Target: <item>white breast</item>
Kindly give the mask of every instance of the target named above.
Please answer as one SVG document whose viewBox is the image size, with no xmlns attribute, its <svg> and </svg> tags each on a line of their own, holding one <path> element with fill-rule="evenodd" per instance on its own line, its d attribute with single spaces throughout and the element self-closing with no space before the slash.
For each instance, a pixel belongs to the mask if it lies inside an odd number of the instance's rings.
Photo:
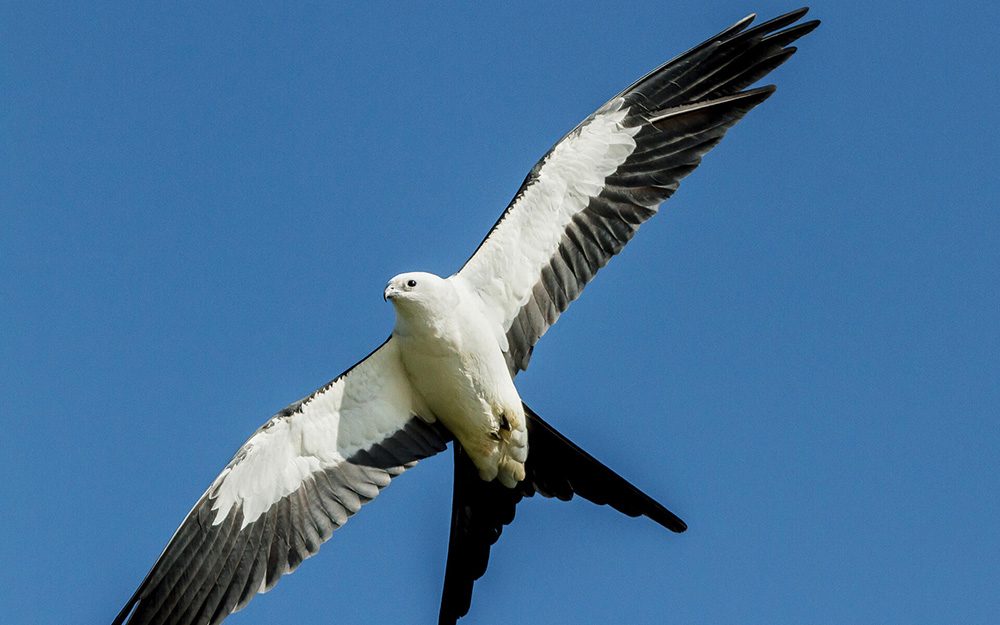
<svg viewBox="0 0 1000 625">
<path fill-rule="evenodd" d="M 503 350 L 498 340 L 504 333 L 483 314 L 481 299 L 471 292 L 461 277 L 453 276 L 446 280 L 429 274 L 414 272 L 397 276 L 390 281 L 387 291 L 396 311 L 396 321 L 393 333 L 404 369 L 415 394 L 421 398 L 436 419 L 446 426 L 465 449 L 485 480 L 499 479 L 511 488 L 524 477 L 524 465 L 527 455 L 527 436 L 522 405 L 507 366 Z"/>
<path fill-rule="evenodd" d="M 494 332 L 474 306 L 464 306 L 462 301 L 447 318 L 412 324 L 409 332 L 398 337 L 402 360 L 415 389 L 444 424 L 461 438 L 460 432 L 483 432 L 495 429 L 495 417 L 510 402 L 520 403 Z"/>
</svg>

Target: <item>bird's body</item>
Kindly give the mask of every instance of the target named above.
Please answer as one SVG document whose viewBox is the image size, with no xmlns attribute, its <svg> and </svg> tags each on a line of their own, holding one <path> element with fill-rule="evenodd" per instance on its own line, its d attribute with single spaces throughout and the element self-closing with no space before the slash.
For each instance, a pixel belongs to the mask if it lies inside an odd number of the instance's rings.
<svg viewBox="0 0 1000 625">
<path fill-rule="evenodd" d="M 459 275 L 444 279 L 429 273 L 415 272 L 398 275 L 391 280 L 385 291 L 386 298 L 393 303 L 396 315 L 392 336 L 397 343 L 402 363 L 415 394 L 421 398 L 428 411 L 428 416 L 439 420 L 465 448 L 484 481 L 498 479 L 511 489 L 525 477 L 524 464 L 527 458 L 527 436 L 521 399 L 510 375 L 497 337 L 501 335 L 483 312 L 481 301 L 467 287 Z"/>
<path fill-rule="evenodd" d="M 802 8 L 751 28 L 752 15 L 650 72 L 604 104 L 555 144 L 535 165 L 493 228 L 463 267 L 448 279 L 425 273 L 402 273 L 391 280 L 384 293 L 396 309 L 392 335 L 367 357 L 318 390 L 280 411 L 252 435 L 200 498 L 114 622 L 119 625 L 219 623 L 294 570 L 357 511 L 404 471 L 453 444 L 455 476 L 451 527 L 439 622 L 451 624 L 469 611 L 474 582 L 485 573 L 490 552 L 522 497 L 539 495 L 567 500 L 576 495 L 631 516 L 645 516 L 673 532 L 686 531 L 681 519 L 568 440 L 523 403 L 513 380 L 527 367 L 537 342 L 597 273 L 657 211 L 731 127 L 774 92 L 774 86 L 748 88 L 795 53 L 791 44 L 817 27 L 818 21 L 796 23 L 807 11 Z"/>
</svg>

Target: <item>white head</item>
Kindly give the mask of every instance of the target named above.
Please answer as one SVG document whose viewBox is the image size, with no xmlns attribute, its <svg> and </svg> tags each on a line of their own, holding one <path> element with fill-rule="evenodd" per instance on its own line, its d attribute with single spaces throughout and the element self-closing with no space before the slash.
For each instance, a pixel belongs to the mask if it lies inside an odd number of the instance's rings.
<svg viewBox="0 0 1000 625">
<path fill-rule="evenodd" d="M 392 303 L 396 312 L 397 322 L 402 318 L 450 316 L 458 304 L 458 295 L 451 283 L 436 275 L 424 272 L 408 272 L 393 277 L 388 283 L 384 292 L 384 299 Z"/>
</svg>

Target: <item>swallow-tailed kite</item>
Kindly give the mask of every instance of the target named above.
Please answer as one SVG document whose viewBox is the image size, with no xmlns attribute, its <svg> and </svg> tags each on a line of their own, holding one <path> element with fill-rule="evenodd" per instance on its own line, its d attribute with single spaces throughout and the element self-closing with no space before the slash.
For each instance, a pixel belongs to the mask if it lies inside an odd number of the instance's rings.
<svg viewBox="0 0 1000 625">
<path fill-rule="evenodd" d="M 455 476 L 451 530 L 440 622 L 453 623 L 469 611 L 473 581 L 484 574 L 490 549 L 513 516 L 517 501 L 532 494 L 569 499 L 575 494 L 633 516 L 644 515 L 676 533 L 687 529 L 679 518 L 563 437 L 524 405 L 512 380 L 527 366 L 535 344 L 607 261 L 617 254 L 733 124 L 772 94 L 774 86 L 745 89 L 787 60 L 796 50 L 789 45 L 818 26 L 816 21 L 795 24 L 807 11 L 803 8 L 749 29 L 752 15 L 656 69 L 610 100 L 566 135 L 533 167 L 512 201 L 467 263 L 448 279 L 420 272 L 400 274 L 389 281 L 384 293 L 396 312 L 391 336 L 369 356 L 314 393 L 279 412 L 249 438 L 192 509 L 114 623 L 218 623 L 292 571 L 394 477 L 454 442 Z"/>
</svg>

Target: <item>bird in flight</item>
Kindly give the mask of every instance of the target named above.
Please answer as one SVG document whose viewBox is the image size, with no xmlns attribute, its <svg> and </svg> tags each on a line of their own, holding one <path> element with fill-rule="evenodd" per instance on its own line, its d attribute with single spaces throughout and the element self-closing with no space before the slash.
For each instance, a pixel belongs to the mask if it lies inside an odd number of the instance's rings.
<svg viewBox="0 0 1000 625">
<path fill-rule="evenodd" d="M 396 312 L 391 336 L 368 356 L 319 390 L 283 409 L 254 432 L 193 507 L 113 624 L 218 624 L 299 565 L 395 477 L 452 443 L 454 452 L 453 506 L 440 623 L 454 623 L 469 611 L 474 581 L 485 573 L 491 547 L 514 516 L 516 503 L 535 494 L 569 500 L 574 494 L 632 516 L 644 516 L 677 533 L 687 526 L 674 514 L 562 436 L 523 403 L 513 379 L 527 367 L 535 344 L 601 268 L 623 247 L 735 123 L 774 92 L 773 85 L 747 89 L 794 54 L 792 43 L 818 26 L 819 21 L 799 22 L 808 9 L 800 9 L 751 28 L 753 14 L 644 76 L 594 112 L 559 141 L 533 167 L 507 208 L 463 268 L 446 279 L 418 271 L 392 277 L 383 293 Z"/>
</svg>

